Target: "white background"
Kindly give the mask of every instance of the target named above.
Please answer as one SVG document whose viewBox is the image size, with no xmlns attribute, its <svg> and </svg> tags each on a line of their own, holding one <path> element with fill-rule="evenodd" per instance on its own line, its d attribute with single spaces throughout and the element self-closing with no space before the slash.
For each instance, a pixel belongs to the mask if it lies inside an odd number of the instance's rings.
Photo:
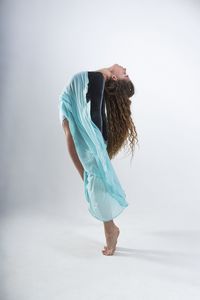
<svg viewBox="0 0 200 300">
<path fill-rule="evenodd" d="M 1 99 L 0 108 L 1 154 L 1 267 L 1 295 L 3 300 L 23 300 L 104 299 L 169 300 L 200 299 L 200 190 L 199 186 L 200 152 L 199 86 L 200 70 L 200 2 L 192 0 L 149 1 L 145 0 L 103 1 L 41 1 L 9 0 L 1 3 L 1 66 L 0 77 Z M 122 151 L 112 162 L 126 194 L 129 205 L 115 221 L 121 230 L 116 255 L 107 257 L 102 255 L 101 250 L 105 242 L 103 224 L 89 214 L 83 192 L 83 182 L 69 155 L 63 130 L 59 122 L 58 109 L 58 96 L 73 74 L 83 70 L 94 70 L 110 66 L 116 62 L 125 67 L 135 86 L 135 94 L 132 98 L 132 114 L 139 140 L 132 163 L 129 156 Z"/>
</svg>

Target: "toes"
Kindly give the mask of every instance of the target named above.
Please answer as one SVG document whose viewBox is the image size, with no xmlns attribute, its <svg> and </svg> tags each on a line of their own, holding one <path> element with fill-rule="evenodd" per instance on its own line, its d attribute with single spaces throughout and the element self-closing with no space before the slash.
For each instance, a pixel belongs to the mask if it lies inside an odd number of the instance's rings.
<svg viewBox="0 0 200 300">
<path fill-rule="evenodd" d="M 104 255 L 108 255 L 107 254 L 106 250 L 102 250 L 102 252 Z"/>
<path fill-rule="evenodd" d="M 111 251 L 109 249 L 106 254 L 109 255 L 111 255 Z"/>
<path fill-rule="evenodd" d="M 103 254 L 106 255 L 113 255 L 115 250 L 116 249 L 108 249 L 107 246 L 105 250 L 105 246 L 104 249 L 102 251 Z"/>
</svg>

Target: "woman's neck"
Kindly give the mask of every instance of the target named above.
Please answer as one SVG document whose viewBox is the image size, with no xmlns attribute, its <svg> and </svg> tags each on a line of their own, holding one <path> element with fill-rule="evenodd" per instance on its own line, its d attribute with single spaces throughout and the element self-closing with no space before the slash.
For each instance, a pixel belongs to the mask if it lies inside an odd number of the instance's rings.
<svg viewBox="0 0 200 300">
<path fill-rule="evenodd" d="M 100 72 L 103 74 L 105 80 L 107 80 L 111 78 L 112 74 L 110 68 L 103 68 L 95 71 Z"/>
</svg>

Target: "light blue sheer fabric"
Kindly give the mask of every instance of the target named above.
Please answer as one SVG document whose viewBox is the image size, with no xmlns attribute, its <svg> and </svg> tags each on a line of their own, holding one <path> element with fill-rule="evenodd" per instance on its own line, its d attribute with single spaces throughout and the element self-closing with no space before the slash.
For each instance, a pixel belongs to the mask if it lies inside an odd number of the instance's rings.
<svg viewBox="0 0 200 300">
<path fill-rule="evenodd" d="M 61 125 L 64 118 L 67 118 L 78 156 L 84 168 L 84 192 L 88 205 L 88 209 L 92 216 L 101 221 L 108 221 L 113 219 L 119 215 L 128 205 L 125 193 L 121 186 L 106 149 L 106 143 L 101 132 L 94 122 L 92 121 L 90 113 L 90 105 L 91 101 L 86 102 L 86 95 L 88 88 L 88 84 L 89 80 L 87 71 L 83 71 L 75 74 L 59 96 L 59 117 Z"/>
</svg>

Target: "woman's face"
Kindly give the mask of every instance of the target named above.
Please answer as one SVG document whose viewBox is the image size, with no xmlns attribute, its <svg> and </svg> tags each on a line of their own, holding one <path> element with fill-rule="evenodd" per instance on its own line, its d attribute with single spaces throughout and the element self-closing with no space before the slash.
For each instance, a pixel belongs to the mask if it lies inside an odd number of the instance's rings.
<svg viewBox="0 0 200 300">
<path fill-rule="evenodd" d="M 112 78 L 115 80 L 119 79 L 130 80 L 129 76 L 126 73 L 126 68 L 125 68 L 118 64 L 114 64 L 112 67 Z"/>
</svg>

